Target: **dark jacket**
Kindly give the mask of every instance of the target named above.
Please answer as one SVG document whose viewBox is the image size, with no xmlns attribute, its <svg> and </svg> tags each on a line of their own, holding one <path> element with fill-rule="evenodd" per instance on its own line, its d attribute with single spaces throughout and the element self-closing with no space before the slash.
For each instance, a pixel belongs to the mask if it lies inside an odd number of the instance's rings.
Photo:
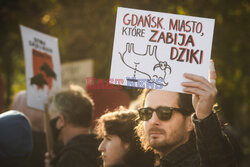
<svg viewBox="0 0 250 167">
<path fill-rule="evenodd" d="M 36 131 L 32 131 L 33 144 L 33 148 L 30 158 L 29 166 L 28 164 L 26 167 L 44 167 L 44 156 L 46 152 L 46 142 L 45 133 L 43 132 Z"/>
<path fill-rule="evenodd" d="M 237 167 L 236 160 L 234 153 L 233 148 L 227 136 L 221 129 L 221 127 L 216 115 L 217 114 L 212 114 L 203 120 L 198 120 L 195 114 L 192 116 L 192 120 L 195 126 L 193 135 L 192 133 L 188 142 L 182 145 L 168 155 L 163 157 L 160 161 L 160 167 Z"/>
<path fill-rule="evenodd" d="M 99 158 L 100 154 L 98 150 L 98 147 L 100 142 L 96 139 L 96 135 L 90 134 L 86 135 L 80 135 L 76 137 L 69 141 L 67 145 L 60 151 L 52 161 L 51 164 L 55 167 L 97 167 L 101 164 Z"/>
</svg>

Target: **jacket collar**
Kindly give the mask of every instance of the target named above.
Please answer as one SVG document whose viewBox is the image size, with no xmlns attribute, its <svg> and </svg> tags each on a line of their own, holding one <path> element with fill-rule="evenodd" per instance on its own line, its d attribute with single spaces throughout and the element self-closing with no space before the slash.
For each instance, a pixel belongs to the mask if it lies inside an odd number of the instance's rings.
<svg viewBox="0 0 250 167">
<path fill-rule="evenodd" d="M 197 152 L 196 147 L 195 141 L 195 137 L 193 133 L 191 133 L 189 141 L 184 144 L 180 146 L 170 153 L 162 158 L 160 161 L 161 166 L 170 166 L 175 164 L 181 161 L 187 157 L 191 155 L 192 155 Z"/>
</svg>

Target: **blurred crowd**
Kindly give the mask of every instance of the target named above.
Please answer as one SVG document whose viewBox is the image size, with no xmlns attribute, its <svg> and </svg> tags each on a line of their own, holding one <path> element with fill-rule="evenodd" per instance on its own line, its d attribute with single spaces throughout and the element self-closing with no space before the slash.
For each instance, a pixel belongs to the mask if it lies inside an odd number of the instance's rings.
<svg viewBox="0 0 250 167">
<path fill-rule="evenodd" d="M 198 76 L 185 73 L 186 78 L 192 81 L 183 83 L 184 91 L 189 94 L 157 90 L 143 90 L 141 94 L 136 101 L 131 102 L 128 95 L 121 90 L 114 89 L 96 89 L 86 90 L 76 85 L 70 85 L 69 88 L 59 90 L 51 94 L 47 103 L 47 111 L 42 111 L 31 108 L 27 105 L 27 92 L 24 90 L 17 93 L 10 110 L 0 114 L 0 167 L 7 167 L 120 167 L 151 167 L 155 166 L 162 167 L 222 167 L 247 166 L 248 164 L 241 161 L 241 150 L 234 129 L 220 120 L 213 109 L 213 105 L 217 94 L 215 70 L 210 69 L 210 81 Z M 48 118 L 44 115 L 48 112 Z"/>
</svg>

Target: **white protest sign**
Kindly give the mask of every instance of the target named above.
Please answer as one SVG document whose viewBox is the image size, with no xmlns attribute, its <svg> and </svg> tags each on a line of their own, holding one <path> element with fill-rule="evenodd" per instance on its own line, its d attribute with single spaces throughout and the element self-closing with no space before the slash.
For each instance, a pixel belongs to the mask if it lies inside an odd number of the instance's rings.
<svg viewBox="0 0 250 167">
<path fill-rule="evenodd" d="M 88 60 L 84 60 L 75 62 L 65 63 L 61 65 L 62 82 L 63 86 L 63 87 L 67 87 L 70 84 L 75 84 L 85 87 L 87 83 L 86 80 L 86 78 L 91 77 L 93 77 L 93 60 L 89 59 Z"/>
<path fill-rule="evenodd" d="M 20 28 L 22 37 L 25 60 L 26 82 L 26 87 L 28 96 L 27 103 L 30 107 L 42 110 L 44 110 L 44 103 L 50 93 L 56 89 L 60 88 L 61 86 L 60 62 L 58 46 L 58 39 L 50 36 L 31 29 L 21 25 Z"/>
<path fill-rule="evenodd" d="M 117 14 L 115 32 L 112 59 L 110 77 L 110 83 L 116 84 L 118 83 L 111 82 L 117 79 L 123 79 L 118 84 L 126 86 L 141 88 L 158 89 L 167 90 L 177 92 L 182 92 L 183 87 L 181 85 L 182 82 L 187 81 L 182 74 L 186 73 L 190 73 L 202 76 L 208 79 L 209 67 L 209 61 L 211 57 L 211 52 L 214 24 L 214 19 L 171 14 L 156 12 L 124 8 L 118 7 Z"/>
</svg>

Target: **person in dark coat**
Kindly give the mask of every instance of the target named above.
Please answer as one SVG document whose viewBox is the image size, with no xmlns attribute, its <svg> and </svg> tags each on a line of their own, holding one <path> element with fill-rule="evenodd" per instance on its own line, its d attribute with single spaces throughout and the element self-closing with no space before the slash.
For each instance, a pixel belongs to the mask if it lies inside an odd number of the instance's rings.
<svg viewBox="0 0 250 167">
<path fill-rule="evenodd" d="M 96 135 L 92 134 L 84 134 L 76 136 L 72 139 L 64 146 L 62 150 L 58 152 L 55 158 L 53 159 L 52 164 L 53 164 L 59 167 L 76 167 L 80 166 L 85 167 L 83 166 L 90 167 L 95 167 L 99 166 L 98 163 L 100 164 L 100 160 L 98 159 L 99 155 L 99 152 L 97 152 L 97 148 L 99 144 L 99 143 L 96 139 Z"/>
<path fill-rule="evenodd" d="M 145 90 L 144 95 L 143 108 L 138 109 L 141 120 L 136 129 L 144 149 L 147 150 L 152 149 L 160 156 L 160 167 L 233 167 L 237 166 L 236 159 L 233 148 L 227 135 L 223 132 L 215 112 L 212 112 L 213 104 L 215 100 L 217 92 L 215 81 L 216 77 L 215 70 L 213 67 L 213 62 L 211 62 L 210 75 L 210 79 L 209 81 L 202 77 L 196 75 L 188 74 L 183 75 L 190 81 L 182 84 L 184 88 L 183 91 L 191 94 L 187 94 L 158 90 Z"/>
<path fill-rule="evenodd" d="M 99 140 L 97 140 L 95 135 L 90 132 L 90 127 L 91 123 L 93 103 L 91 98 L 86 94 L 84 90 L 79 87 L 72 86 L 68 89 L 59 91 L 50 97 L 49 106 L 49 114 L 51 126 L 51 130 L 55 141 L 61 141 L 64 145 L 61 150 L 59 150 L 50 162 L 53 167 L 98 167 L 100 163 L 99 162 L 99 158 L 100 154 L 98 151 Z"/>
<path fill-rule="evenodd" d="M 0 114 L 0 166 L 3 167 L 25 167 L 29 164 L 31 152 L 32 152 L 32 131 L 30 122 L 26 116 L 22 113 L 18 111 L 12 110 Z"/>
<path fill-rule="evenodd" d="M 104 167 L 154 167 L 154 156 L 153 152 L 144 152 L 140 144 L 138 136 L 136 134 L 134 129 L 137 124 L 136 120 L 138 116 L 137 112 L 134 110 L 129 110 L 120 108 L 121 109 L 110 112 L 103 115 L 98 119 L 97 123 L 96 130 L 98 137 L 103 139 L 99 146 L 99 150 L 102 154 L 103 164 Z"/>
<path fill-rule="evenodd" d="M 46 151 L 46 142 L 45 135 L 43 127 L 43 111 L 29 107 L 27 104 L 27 91 L 25 90 L 24 90 L 17 92 L 13 100 L 13 102 L 11 106 L 11 109 L 20 111 L 21 112 L 26 116 L 27 116 L 30 121 L 32 129 L 33 147 L 29 162 L 26 166 L 27 167 L 44 167 L 44 155 Z"/>
</svg>

